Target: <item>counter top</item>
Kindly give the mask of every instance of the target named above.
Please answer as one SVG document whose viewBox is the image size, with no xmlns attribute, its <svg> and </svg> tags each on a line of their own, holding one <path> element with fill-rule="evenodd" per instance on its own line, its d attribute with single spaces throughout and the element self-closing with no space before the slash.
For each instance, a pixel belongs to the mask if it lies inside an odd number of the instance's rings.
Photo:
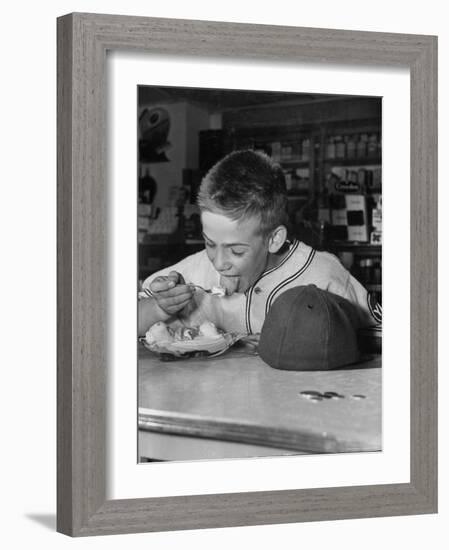
<svg viewBox="0 0 449 550">
<path fill-rule="evenodd" d="M 307 453 L 377 451 L 381 449 L 381 357 L 377 356 L 352 366 L 332 371 L 308 372 L 295 372 L 272 369 L 256 354 L 235 348 L 216 358 L 202 358 L 165 362 L 141 346 L 139 350 L 139 427 L 141 431 L 241 443 Z M 334 392 L 345 397 L 314 401 L 304 395 L 303 391 Z"/>
</svg>

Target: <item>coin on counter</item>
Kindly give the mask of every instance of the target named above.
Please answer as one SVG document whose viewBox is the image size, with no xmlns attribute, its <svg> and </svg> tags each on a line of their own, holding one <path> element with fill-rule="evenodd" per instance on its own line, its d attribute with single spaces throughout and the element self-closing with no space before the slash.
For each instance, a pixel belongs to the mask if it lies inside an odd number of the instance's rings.
<svg viewBox="0 0 449 550">
<path fill-rule="evenodd" d="M 302 395 L 306 397 L 320 397 L 322 396 L 321 392 L 316 391 L 312 390 L 306 390 L 308 391 L 304 391 L 300 392 L 300 395 Z"/>
<path fill-rule="evenodd" d="M 341 399 L 345 397 L 345 396 L 336 392 L 332 391 L 327 391 L 322 394 L 326 399 Z"/>
</svg>

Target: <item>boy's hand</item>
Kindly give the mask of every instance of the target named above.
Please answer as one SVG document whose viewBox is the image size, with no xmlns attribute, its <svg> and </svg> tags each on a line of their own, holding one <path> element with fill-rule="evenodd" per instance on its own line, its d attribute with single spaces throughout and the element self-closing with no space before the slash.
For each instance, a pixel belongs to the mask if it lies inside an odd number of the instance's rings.
<svg viewBox="0 0 449 550">
<path fill-rule="evenodd" d="M 183 309 L 191 300 L 195 290 L 190 286 L 185 284 L 185 280 L 179 272 L 171 271 L 168 276 L 161 276 L 154 279 L 150 285 L 150 289 L 160 309 L 168 315 L 174 315 Z"/>
</svg>

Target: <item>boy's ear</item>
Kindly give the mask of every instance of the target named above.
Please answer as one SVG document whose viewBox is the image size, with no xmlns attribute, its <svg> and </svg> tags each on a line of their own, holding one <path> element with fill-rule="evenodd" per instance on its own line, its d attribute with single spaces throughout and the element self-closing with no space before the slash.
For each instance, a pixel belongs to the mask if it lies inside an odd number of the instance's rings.
<svg viewBox="0 0 449 550">
<path fill-rule="evenodd" d="M 275 253 L 279 251 L 285 242 L 287 238 L 287 230 L 285 226 L 281 225 L 276 228 L 271 234 L 269 238 L 268 249 L 270 253 Z"/>
</svg>

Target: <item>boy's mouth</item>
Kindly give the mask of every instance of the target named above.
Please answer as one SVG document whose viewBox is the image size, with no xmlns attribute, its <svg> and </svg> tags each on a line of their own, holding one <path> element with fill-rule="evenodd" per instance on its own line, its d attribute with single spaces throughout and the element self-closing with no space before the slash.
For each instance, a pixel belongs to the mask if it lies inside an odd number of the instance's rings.
<svg viewBox="0 0 449 550">
<path fill-rule="evenodd" d="M 227 295 L 231 295 L 238 291 L 238 289 L 240 281 L 240 276 L 236 275 L 228 276 L 221 275 L 220 278 L 220 285 L 226 289 L 226 293 Z"/>
</svg>

